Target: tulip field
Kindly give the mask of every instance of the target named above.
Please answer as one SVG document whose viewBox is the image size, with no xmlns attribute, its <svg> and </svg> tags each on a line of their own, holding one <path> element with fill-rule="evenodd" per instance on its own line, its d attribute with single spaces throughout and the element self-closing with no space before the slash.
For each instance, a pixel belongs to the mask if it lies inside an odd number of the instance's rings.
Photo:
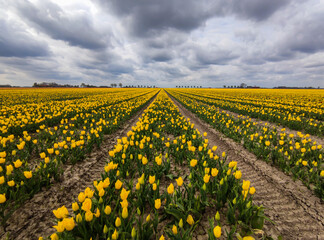
<svg viewBox="0 0 324 240">
<path fill-rule="evenodd" d="M 323 161 L 324 151 L 321 143 L 317 143 L 310 135 L 299 132 L 295 135 L 286 133 L 285 128 L 278 130 L 276 126 L 264 125 L 255 123 L 247 116 L 253 116 L 258 118 L 276 121 L 282 119 L 281 123 L 285 126 L 295 127 L 299 130 L 309 131 L 319 135 L 323 138 L 324 121 L 322 121 L 324 108 L 323 95 L 318 94 L 307 102 L 300 101 L 300 106 L 289 108 L 287 112 L 289 111 L 295 115 L 291 123 L 289 118 L 284 118 L 280 106 L 283 105 L 282 109 L 292 103 L 286 102 L 282 104 L 282 99 L 277 100 L 279 106 L 278 111 L 268 110 L 271 112 L 267 115 L 264 111 L 265 107 L 268 103 L 273 106 L 274 100 L 267 100 L 263 105 L 259 102 L 268 95 L 262 96 L 246 97 L 251 102 L 245 101 L 244 105 L 229 103 L 225 100 L 227 96 L 218 102 L 208 96 L 213 92 L 208 90 L 206 95 L 203 93 L 207 91 L 200 91 L 201 95 L 197 95 L 198 91 L 169 91 L 175 97 L 185 106 L 191 111 L 195 113 L 202 119 L 229 137 L 243 144 L 245 148 L 252 152 L 258 157 L 269 163 L 277 166 L 285 172 L 292 175 L 293 179 L 299 179 L 308 187 L 312 186 L 315 192 L 320 198 L 324 199 L 324 172 Z M 235 117 L 222 110 L 226 103 L 229 109 L 248 114 Z M 237 91 L 228 93 L 233 99 L 241 99 L 242 92 Z M 297 101 L 298 94 L 293 101 Z M 302 96 L 302 100 L 307 98 Z"/>
<path fill-rule="evenodd" d="M 254 198 L 262 198 L 249 178 L 239 166 L 238 160 L 229 158 L 226 151 L 220 151 L 218 146 L 210 144 L 208 133 L 199 131 L 191 120 L 182 115 L 174 100 L 193 113 L 212 128 L 241 145 L 260 161 L 264 161 L 310 189 L 318 201 L 324 201 L 324 175 L 322 142 L 324 133 L 324 93 L 320 90 L 300 92 L 296 90 L 252 90 L 202 89 L 117 89 L 13 89 L 0 91 L 0 206 L 1 236 L 11 240 L 12 218 L 19 216 L 19 211 L 40 192 L 47 191 L 62 181 L 62 176 L 67 167 L 86 162 L 91 153 L 98 150 L 108 136 L 112 136 L 137 114 L 142 113 L 135 125 L 131 126 L 126 135 L 116 136 L 116 141 L 107 153 L 101 173 L 101 177 L 90 182 L 88 187 L 80 191 L 70 191 L 63 194 L 73 195 L 74 200 L 51 210 L 49 229 L 38 235 L 38 239 L 81 239 L 144 239 L 237 239 L 241 240 L 274 239 L 266 226 L 275 225 L 275 220 L 267 215 L 267 207 L 255 202 Z M 43 199 L 45 208 L 47 199 Z"/>
</svg>

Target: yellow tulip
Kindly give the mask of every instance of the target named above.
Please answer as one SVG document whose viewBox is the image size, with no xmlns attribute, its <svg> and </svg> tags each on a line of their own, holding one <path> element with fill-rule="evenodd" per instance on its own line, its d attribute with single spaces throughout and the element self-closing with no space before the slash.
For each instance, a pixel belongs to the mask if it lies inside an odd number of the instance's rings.
<svg viewBox="0 0 324 240">
<path fill-rule="evenodd" d="M 11 187 L 15 186 L 15 181 L 13 180 L 9 181 L 7 183 L 9 187 Z"/>
<path fill-rule="evenodd" d="M 5 192 L 4 194 L 0 194 L 0 204 L 4 203 L 5 201 L 6 203 L 6 199 Z"/>
<path fill-rule="evenodd" d="M 249 192 L 252 196 L 255 192 L 256 191 L 254 187 L 251 187 L 249 191 Z"/>
<path fill-rule="evenodd" d="M 173 225 L 172 230 L 173 234 L 176 235 L 178 233 L 177 228 L 177 226 L 175 225 Z"/>
<path fill-rule="evenodd" d="M 76 222 L 78 223 L 82 222 L 82 215 L 79 213 L 76 217 Z"/>
<path fill-rule="evenodd" d="M 153 176 L 149 176 L 149 183 L 152 184 L 155 182 L 155 175 Z"/>
<path fill-rule="evenodd" d="M 81 203 L 84 201 L 86 196 L 85 196 L 84 192 L 80 192 L 78 196 L 78 201 Z"/>
<path fill-rule="evenodd" d="M 178 179 L 176 179 L 177 184 L 180 188 L 183 184 L 183 180 L 180 176 Z"/>
<path fill-rule="evenodd" d="M 13 161 L 15 168 L 19 168 L 22 164 L 21 160 L 17 159 L 19 160 L 16 160 L 14 163 Z"/>
<path fill-rule="evenodd" d="M 187 218 L 187 222 L 189 225 L 193 225 L 194 224 L 194 220 L 192 216 L 190 215 L 189 214 Z"/>
<path fill-rule="evenodd" d="M 77 202 L 73 202 L 75 203 L 72 203 L 72 210 L 75 212 L 79 210 L 79 206 Z"/>
<path fill-rule="evenodd" d="M 156 199 L 155 202 L 155 207 L 156 209 L 160 209 L 161 205 L 161 199 Z"/>
<path fill-rule="evenodd" d="M 55 233 L 53 233 L 50 237 L 51 240 L 59 240 L 59 238 L 57 234 Z"/>
<path fill-rule="evenodd" d="M 128 208 L 126 207 L 125 206 L 122 210 L 122 218 L 126 219 L 128 216 Z"/>
<path fill-rule="evenodd" d="M 173 194 L 174 192 L 174 186 L 172 183 L 168 186 L 167 191 L 169 194 Z"/>
<path fill-rule="evenodd" d="M 247 236 L 243 237 L 243 240 L 255 240 L 255 238 L 251 236 Z"/>
<path fill-rule="evenodd" d="M 221 227 L 220 226 L 216 226 L 213 230 L 214 235 L 216 238 L 220 238 L 221 234 Z"/>
<path fill-rule="evenodd" d="M 114 240 L 118 239 L 118 233 L 116 229 L 115 229 L 114 233 L 112 235 L 112 239 Z"/>
<path fill-rule="evenodd" d="M 235 178 L 239 180 L 240 178 L 241 180 L 242 175 L 241 171 L 236 171 L 235 174 Z"/>
<path fill-rule="evenodd" d="M 190 162 L 190 166 L 193 167 L 195 167 L 197 165 L 198 161 L 196 159 L 192 159 Z"/>
<path fill-rule="evenodd" d="M 90 198 L 86 198 L 82 205 L 81 209 L 87 212 L 88 211 L 90 211 L 92 207 L 92 200 Z"/>
<path fill-rule="evenodd" d="M 218 175 L 218 169 L 216 168 L 212 168 L 211 170 L 211 174 L 214 178 L 215 177 Z"/>
<path fill-rule="evenodd" d="M 28 179 L 30 179 L 32 176 L 32 171 L 24 171 L 24 176 Z"/>
<path fill-rule="evenodd" d="M 68 231 L 70 231 L 74 229 L 75 225 L 75 223 L 73 218 L 64 218 L 62 222 L 63 222 L 64 228 Z"/>
<path fill-rule="evenodd" d="M 122 186 L 124 184 L 118 179 L 115 184 L 115 189 L 119 190 Z"/>
<path fill-rule="evenodd" d="M 111 211 L 111 207 L 109 205 L 105 207 L 104 211 L 106 215 L 110 215 Z"/>
<path fill-rule="evenodd" d="M 89 222 L 92 221 L 93 217 L 93 213 L 91 211 L 87 211 L 85 214 L 85 220 Z"/>
<path fill-rule="evenodd" d="M 210 175 L 206 174 L 205 175 L 203 179 L 205 183 L 208 183 L 210 179 Z"/>
<path fill-rule="evenodd" d="M 118 216 L 115 221 L 115 226 L 118 227 L 121 225 L 121 220 Z"/>
<path fill-rule="evenodd" d="M 1 176 L 0 179 L 0 185 L 2 185 L 5 181 L 5 180 L 4 176 Z"/>
</svg>

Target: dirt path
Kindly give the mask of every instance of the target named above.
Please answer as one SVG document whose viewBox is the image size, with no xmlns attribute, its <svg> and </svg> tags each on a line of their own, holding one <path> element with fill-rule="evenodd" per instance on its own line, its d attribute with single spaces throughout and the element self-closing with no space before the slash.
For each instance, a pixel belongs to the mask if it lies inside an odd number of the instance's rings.
<svg viewBox="0 0 324 240">
<path fill-rule="evenodd" d="M 0 239 L 6 239 L 7 234 L 9 235 L 9 239 L 22 239 L 26 240 L 33 239 L 33 240 L 37 239 L 41 236 L 47 236 L 56 231 L 51 227 L 55 224 L 54 220 L 55 218 L 52 211 L 64 205 L 68 208 L 70 213 L 72 212 L 71 205 L 73 201 L 77 198 L 80 191 L 84 191 L 85 187 L 92 187 L 93 181 L 96 180 L 101 179 L 101 174 L 104 170 L 109 155 L 108 152 L 112 150 L 118 139 L 126 135 L 136 123 L 144 111 L 155 98 L 154 98 L 129 120 L 115 133 L 106 136 L 99 149 L 94 150 L 86 159 L 74 165 L 69 165 L 65 167 L 62 182 L 58 182 L 54 184 L 47 190 L 42 191 L 29 200 L 14 213 L 8 221 L 7 233 L 0 232 Z"/>
<path fill-rule="evenodd" d="M 207 137 L 211 146 L 215 145 L 218 146 L 218 153 L 226 152 L 229 160 L 234 160 L 238 162 L 238 167 L 242 172 L 242 178 L 251 181 L 251 185 L 256 188 L 256 193 L 254 199 L 256 204 L 265 206 L 265 211 L 267 216 L 277 224 L 266 223 L 264 229 L 267 234 L 275 237 L 280 235 L 285 239 L 292 240 L 301 239 L 324 239 L 324 207 L 318 198 L 299 181 L 294 182 L 291 178 L 275 168 L 268 165 L 249 152 L 241 146 L 212 128 L 186 109 L 173 98 L 170 96 L 178 107 L 182 115 L 189 119 L 201 133 L 207 132 Z"/>
</svg>

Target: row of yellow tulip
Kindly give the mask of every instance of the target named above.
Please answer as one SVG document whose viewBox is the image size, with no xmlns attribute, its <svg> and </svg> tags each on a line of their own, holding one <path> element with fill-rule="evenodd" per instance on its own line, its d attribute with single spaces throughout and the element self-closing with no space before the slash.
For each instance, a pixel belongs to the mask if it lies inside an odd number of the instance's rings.
<svg viewBox="0 0 324 240">
<path fill-rule="evenodd" d="M 324 135 L 324 104 L 323 100 L 324 96 L 324 91 L 320 90 L 307 91 L 295 90 L 261 90 L 241 89 L 237 90 L 211 89 L 178 89 L 174 90 L 176 92 L 216 107 L 263 120 L 277 123 L 295 130 L 302 130 L 307 133 L 322 136 Z"/>
<path fill-rule="evenodd" d="M 58 180 L 62 170 L 63 165 L 66 161 L 73 163 L 83 160 L 86 154 L 92 151 L 94 145 L 100 146 L 104 134 L 110 133 L 118 128 L 122 123 L 128 119 L 156 94 L 157 90 L 149 92 L 144 91 L 145 95 L 133 94 L 138 97 L 129 98 L 130 100 L 120 102 L 110 105 L 103 105 L 99 108 L 88 112 L 79 112 L 73 117 L 69 119 L 61 119 L 60 124 L 54 127 L 50 127 L 42 125 L 37 129 L 36 134 L 24 131 L 22 137 L 12 135 L 0 138 L 0 193 L 1 197 L 0 214 L 1 225 L 5 226 L 7 220 L 14 209 L 37 192 L 44 186 L 48 185 L 54 180 Z"/>
<path fill-rule="evenodd" d="M 190 96 L 185 96 L 174 91 L 169 92 L 179 100 L 182 104 L 216 129 L 227 136 L 244 145 L 244 147 L 269 163 L 279 166 L 285 172 L 293 175 L 294 179 L 298 178 L 303 181 L 305 185 L 309 187 L 313 184 L 315 185 L 315 192 L 320 198 L 324 198 L 324 175 L 323 158 L 324 152 L 322 146 L 310 138 L 309 134 L 305 135 L 299 132 L 297 136 L 293 134 L 287 134 L 284 129 L 278 130 L 274 127 L 266 126 L 252 122 L 250 118 L 243 116 L 236 118 L 217 108 L 212 105 L 208 105 L 194 99 Z"/>
<path fill-rule="evenodd" d="M 58 124 L 62 118 L 71 118 L 80 112 L 87 113 L 100 108 L 103 107 L 130 99 L 152 91 L 149 89 L 141 89 L 140 91 L 130 90 L 121 90 L 117 91 L 114 89 L 80 89 L 76 90 L 66 89 L 27 89 L 23 90 L 5 90 L 0 92 L 0 102 L 2 102 L 0 114 L 0 136 L 7 136 L 11 134 L 17 135 L 21 135 L 23 131 L 34 132 L 40 125 L 53 126 Z"/>
<path fill-rule="evenodd" d="M 109 152 L 110 158 L 103 170 L 102 179 L 93 182 L 93 189 L 88 188 L 78 194 L 77 200 L 72 203 L 72 213 L 63 206 L 53 211 L 58 223 L 54 227 L 56 231 L 48 238 L 52 240 L 63 239 L 162 239 L 192 239 L 195 230 L 202 220 L 205 213 L 209 216 L 209 226 L 206 230 L 208 239 L 218 239 L 223 235 L 231 240 L 234 236 L 242 236 L 244 240 L 253 239 L 252 235 L 255 229 L 262 229 L 264 220 L 263 208 L 253 204 L 252 199 L 255 192 L 249 181 L 241 180 L 242 173 L 237 169 L 237 163 L 233 161 L 227 164 L 225 152 L 219 157 L 215 152 L 217 147 L 208 148 L 208 139 L 203 139 L 201 135 L 188 120 L 183 117 L 165 92 L 161 92 L 132 129 L 126 136 L 119 139 L 114 149 Z M 214 209 L 211 214 L 205 212 L 207 207 Z"/>
</svg>

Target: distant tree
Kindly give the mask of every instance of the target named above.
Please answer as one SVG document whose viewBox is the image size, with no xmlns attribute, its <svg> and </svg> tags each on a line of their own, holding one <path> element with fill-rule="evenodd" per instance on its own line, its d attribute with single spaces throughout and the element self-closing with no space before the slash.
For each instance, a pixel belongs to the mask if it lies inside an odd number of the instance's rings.
<svg viewBox="0 0 324 240">
<path fill-rule="evenodd" d="M 241 83 L 240 86 L 240 88 L 246 88 L 247 86 L 247 84 L 243 83 Z"/>
<path fill-rule="evenodd" d="M 122 88 L 123 84 L 121 83 L 119 83 L 119 87 Z"/>
<path fill-rule="evenodd" d="M 226 85 L 223 85 L 223 88 L 226 88 Z"/>
</svg>

